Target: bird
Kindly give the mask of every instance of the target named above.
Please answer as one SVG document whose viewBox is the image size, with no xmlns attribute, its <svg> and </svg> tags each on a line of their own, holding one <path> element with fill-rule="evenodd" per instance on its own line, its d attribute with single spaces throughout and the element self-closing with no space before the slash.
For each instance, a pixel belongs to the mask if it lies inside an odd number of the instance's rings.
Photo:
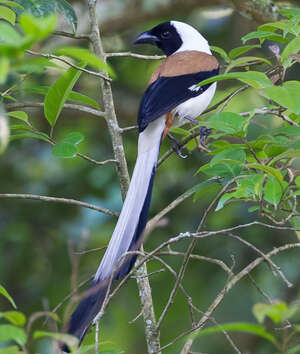
<svg viewBox="0 0 300 354">
<path fill-rule="evenodd" d="M 138 112 L 138 153 L 129 188 L 119 217 L 107 248 L 90 286 L 84 295 L 81 301 L 71 316 L 65 332 L 77 337 L 81 343 L 86 333 L 102 306 L 111 282 L 120 279 L 130 272 L 138 256 L 132 253 L 140 249 L 143 239 L 142 235 L 146 225 L 149 211 L 155 173 L 161 144 L 171 128 L 182 125 L 190 120 L 194 121 L 209 105 L 216 91 L 216 82 L 198 87 L 199 82 L 219 74 L 219 65 L 217 59 L 212 55 L 209 44 L 196 28 L 186 23 L 172 20 L 159 24 L 153 28 L 142 33 L 135 39 L 134 44 L 153 44 L 165 53 L 166 57 L 153 73 L 150 79 L 149 84 L 141 100 Z M 63 350 L 68 352 L 66 345 Z M 204 135 L 209 132 L 201 131 Z M 131 254 L 125 254 L 132 250 Z"/>
</svg>

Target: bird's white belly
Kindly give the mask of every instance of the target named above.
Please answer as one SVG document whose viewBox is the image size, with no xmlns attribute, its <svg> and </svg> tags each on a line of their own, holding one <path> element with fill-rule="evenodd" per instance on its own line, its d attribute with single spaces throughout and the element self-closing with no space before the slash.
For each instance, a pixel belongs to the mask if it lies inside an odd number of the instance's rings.
<svg viewBox="0 0 300 354">
<path fill-rule="evenodd" d="M 173 116 L 175 119 L 172 127 L 178 127 L 186 123 L 187 123 L 187 119 L 183 118 L 188 116 L 192 118 L 196 118 L 207 108 L 211 101 L 215 93 L 217 83 L 215 82 L 205 91 L 201 94 L 184 102 L 176 107 L 172 112 Z"/>
</svg>

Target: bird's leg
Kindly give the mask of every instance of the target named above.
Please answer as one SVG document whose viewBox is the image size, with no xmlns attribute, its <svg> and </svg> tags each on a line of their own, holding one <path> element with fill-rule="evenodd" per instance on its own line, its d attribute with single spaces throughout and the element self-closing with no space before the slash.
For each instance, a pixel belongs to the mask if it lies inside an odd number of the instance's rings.
<svg viewBox="0 0 300 354">
<path fill-rule="evenodd" d="M 168 138 L 172 141 L 173 145 L 173 149 L 176 154 L 181 158 L 185 158 L 184 159 L 188 157 L 188 155 L 184 155 L 181 150 L 182 150 L 183 146 L 180 146 L 180 142 L 174 137 L 169 133 L 167 133 Z"/>
<path fill-rule="evenodd" d="M 204 126 L 201 126 L 200 129 L 200 143 L 204 148 L 205 146 L 205 141 L 207 136 L 209 136 L 212 130 L 211 128 L 208 128 Z M 197 125 L 199 125 L 199 121 L 189 116 L 185 116 L 184 118 L 192 122 Z"/>
</svg>

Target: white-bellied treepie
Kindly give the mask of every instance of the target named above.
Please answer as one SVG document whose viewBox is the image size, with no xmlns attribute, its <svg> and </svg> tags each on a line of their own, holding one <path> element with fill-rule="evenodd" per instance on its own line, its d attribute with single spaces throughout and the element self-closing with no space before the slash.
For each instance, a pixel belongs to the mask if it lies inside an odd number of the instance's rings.
<svg viewBox="0 0 300 354">
<path fill-rule="evenodd" d="M 218 62 L 211 53 L 207 40 L 194 28 L 186 23 L 175 21 L 170 21 L 158 25 L 152 29 L 141 34 L 135 40 L 134 44 L 145 43 L 154 44 L 166 54 L 167 58 L 160 64 L 151 77 L 149 85 L 142 98 L 138 114 L 139 137 L 138 142 L 138 154 L 128 192 L 117 223 L 104 256 L 91 284 L 83 299 L 72 315 L 67 328 L 67 333 L 77 336 L 81 342 L 89 326 L 93 321 L 103 303 L 110 281 L 122 278 L 130 271 L 136 259 L 135 255 L 129 255 L 122 257 L 126 252 L 140 249 L 142 241 L 142 234 L 146 225 L 150 203 L 155 172 L 161 143 L 171 127 L 183 124 L 189 119 L 195 119 L 204 111 L 213 98 L 216 88 L 216 82 L 200 87 L 196 85 L 203 80 L 218 74 Z"/>
</svg>

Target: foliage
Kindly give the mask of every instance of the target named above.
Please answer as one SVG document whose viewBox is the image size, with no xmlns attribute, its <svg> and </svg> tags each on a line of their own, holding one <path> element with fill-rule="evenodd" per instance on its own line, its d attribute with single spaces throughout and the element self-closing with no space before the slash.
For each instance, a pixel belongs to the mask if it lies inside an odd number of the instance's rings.
<svg viewBox="0 0 300 354">
<path fill-rule="evenodd" d="M 253 313 L 256 319 L 259 323 L 263 323 L 267 317 L 271 319 L 273 323 L 273 330 L 264 328 L 264 326 L 251 323 L 228 323 L 221 325 L 213 326 L 198 332 L 190 336 L 192 338 L 196 338 L 216 333 L 224 333 L 234 331 L 238 331 L 262 337 L 270 342 L 274 345 L 274 351 L 275 349 L 282 353 L 295 353 L 299 350 L 299 345 L 296 345 L 295 337 L 299 334 L 299 324 L 290 325 L 289 321 L 295 314 L 299 308 L 296 306 L 289 306 L 283 302 L 270 304 L 262 303 L 258 303 L 253 306 Z M 278 334 L 278 330 L 284 330 L 285 327 L 288 327 L 283 336 Z M 281 326 L 278 328 L 275 326 Z"/>
<path fill-rule="evenodd" d="M 41 318 L 45 317 L 49 320 L 52 320 L 58 323 L 59 319 L 55 313 L 49 312 L 43 312 L 33 313 L 27 320 L 25 315 L 21 312 L 17 311 L 6 311 L 4 312 L 0 312 L 0 321 L 4 320 L 6 324 L 0 324 L 0 343 L 3 342 L 11 343 L 3 349 L 0 349 L 0 352 L 5 350 L 5 353 L 13 354 L 20 353 L 20 347 L 23 351 L 29 343 L 30 337 L 36 340 L 43 338 L 49 338 L 61 343 L 67 344 L 71 351 L 71 353 L 78 353 L 78 339 L 70 335 L 38 330 L 34 331 L 32 326 L 35 321 Z M 121 354 L 123 351 L 114 349 L 112 343 L 101 343 L 101 347 L 105 350 L 115 354 Z M 0 294 L 4 296 L 11 304 L 15 309 L 16 307 L 14 301 L 2 285 L 0 285 Z M 94 352 L 94 346 L 82 346 L 79 352 L 82 353 Z"/>
</svg>

